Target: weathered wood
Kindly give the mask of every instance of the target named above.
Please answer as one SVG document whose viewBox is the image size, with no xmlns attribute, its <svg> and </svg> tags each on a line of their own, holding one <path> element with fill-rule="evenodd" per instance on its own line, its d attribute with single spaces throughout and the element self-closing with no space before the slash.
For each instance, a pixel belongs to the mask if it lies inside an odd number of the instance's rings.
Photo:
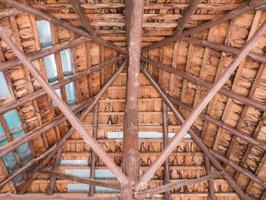
<svg viewBox="0 0 266 200">
<path fill-rule="evenodd" d="M 35 199 L 42 200 L 88 200 L 88 197 L 85 196 L 81 194 L 56 194 L 52 196 L 48 196 L 48 195 L 38 193 L 36 194 L 27 194 L 23 195 L 11 194 L 0 194 L 0 199 L 3 200 L 37 200 Z M 116 195 L 111 196 L 113 197 L 107 197 L 109 198 L 104 197 L 100 197 L 90 198 L 90 200 L 119 200 L 119 197 Z"/>
<path fill-rule="evenodd" d="M 52 54 L 57 53 L 63 50 L 74 47 L 81 44 L 85 42 L 91 41 L 91 39 L 84 37 L 78 37 L 80 38 L 72 39 L 71 40 L 58 44 L 57 44 L 52 47 L 45 49 L 43 49 L 32 54 L 28 54 L 27 57 L 32 61 L 37 60 L 44 57 Z M 15 66 L 22 64 L 22 62 L 18 59 L 14 59 L 1 63 L 0 70 L 0 71 L 4 71 L 9 69 Z"/>
<path fill-rule="evenodd" d="M 151 166 L 140 179 L 138 186 L 145 185 L 148 180 L 150 180 L 158 168 L 167 158 L 170 153 L 175 149 L 177 144 L 181 141 L 183 137 L 192 125 L 196 119 L 215 95 L 222 87 L 226 81 L 230 78 L 230 76 L 235 70 L 238 66 L 245 58 L 253 47 L 255 47 L 257 40 L 265 33 L 266 29 L 266 22 L 265 22 L 247 43 L 241 50 L 239 54 L 228 68 L 220 77 L 217 81 L 211 88 L 210 90 L 202 100 L 192 112 L 190 116 L 184 123 L 180 129 L 175 135 L 173 139 L 168 144 L 161 154 L 155 161 Z"/>
<path fill-rule="evenodd" d="M 0 2 L 6 4 L 15 8 L 21 11 L 23 11 L 27 13 L 29 13 L 37 17 L 48 21 L 58 26 L 61 26 L 76 33 L 80 35 L 91 39 L 95 39 L 95 38 L 90 36 L 90 34 L 86 31 L 71 24 L 61 19 L 59 19 L 39 9 L 35 8 L 32 7 L 27 4 L 21 3 L 19 3 L 13 0 L 0 0 Z M 100 44 L 98 40 L 94 40 L 95 42 L 107 47 L 113 48 L 117 50 L 121 53 L 126 54 L 126 52 L 119 48 L 107 42 L 101 43 Z"/>
<path fill-rule="evenodd" d="M 252 198 L 248 196 L 250 195 L 245 194 L 241 187 L 239 186 L 231 176 L 227 174 L 220 162 L 209 152 L 209 148 L 204 144 L 202 140 L 199 136 L 200 135 L 195 129 L 191 128 L 190 129 L 189 133 L 194 141 L 200 148 L 210 160 L 215 168 L 220 172 L 224 179 L 226 179 L 230 185 L 237 193 L 242 199 L 248 200 L 252 200 Z M 155 88 L 158 93 L 159 93 L 163 100 L 169 107 L 173 112 L 176 118 L 180 123 L 184 123 L 184 121 L 185 121 L 183 117 L 178 111 L 175 107 L 171 100 L 169 98 L 167 94 L 162 90 L 158 84 L 151 76 L 144 67 L 140 69 L 142 72 Z"/>
<path fill-rule="evenodd" d="M 125 57 L 121 56 L 118 56 L 118 57 L 113 58 L 104 62 L 93 66 L 81 72 L 75 73 L 75 74 L 55 83 L 50 85 L 52 87 L 50 88 L 56 89 L 61 87 L 71 82 L 79 80 L 79 79 L 89 75 L 89 74 L 94 73 L 105 68 L 106 67 L 114 64 L 118 62 Z M 12 109 L 21 105 L 27 102 L 35 99 L 47 93 L 42 89 L 32 93 L 32 95 L 23 97 L 15 101 L 11 101 L 1 106 L 0 107 L 0 113 L 2 113 Z"/>
<path fill-rule="evenodd" d="M 169 140 L 168 137 L 168 109 L 166 104 L 164 102 L 162 108 L 162 112 L 163 130 L 163 147 L 165 147 Z M 168 184 L 170 181 L 169 167 L 169 163 L 167 159 L 164 163 L 164 185 Z M 168 191 L 164 193 L 164 199 L 166 200 L 170 200 L 171 198 L 171 196 L 170 191 Z"/>
<path fill-rule="evenodd" d="M 213 178 L 212 178 L 208 180 L 209 192 L 209 196 L 210 200 L 216 200 L 215 192 L 214 187 L 214 183 Z M 207 175 L 211 175 L 211 168 L 209 159 L 205 154 L 204 159 L 204 161 L 207 174 Z"/>
<path fill-rule="evenodd" d="M 144 57 L 141 57 L 141 60 L 152 65 L 153 66 L 157 68 L 162 69 L 168 72 L 173 73 L 181 77 L 190 81 L 195 84 L 202 86 L 208 89 L 212 88 L 212 84 L 205 81 L 188 73 L 178 69 L 174 68 L 169 65 L 161 63 L 158 62 Z M 219 91 L 219 93 L 229 97 L 242 103 L 249 105 L 258 109 L 262 111 L 266 111 L 266 104 L 262 103 L 258 101 L 244 96 L 236 93 L 232 91 L 226 90 L 228 89 L 221 88 Z"/>
<path fill-rule="evenodd" d="M 15 16 L 22 13 L 22 12 L 17 10 L 17 9 L 12 8 L 10 9 L 1 10 L 0 15 L 0 19 L 2 19 L 8 17 Z"/>
<path fill-rule="evenodd" d="M 195 45 L 203 47 L 207 47 L 217 51 L 227 52 L 236 55 L 240 52 L 240 49 L 233 47 L 227 46 L 222 44 L 214 43 L 204 40 L 202 40 L 194 38 L 189 37 L 186 37 L 182 38 L 182 41 L 188 42 Z M 254 60 L 254 61 L 266 63 L 266 57 L 263 55 L 258 54 L 251 52 L 250 52 L 247 57 L 250 59 Z"/>
<path fill-rule="evenodd" d="M 47 151 L 36 158 L 32 159 L 32 160 L 22 167 L 20 168 L 12 174 L 0 182 L 0 188 L 1 188 L 6 184 L 13 179 L 18 175 L 22 173 L 28 168 L 32 166 L 34 164 L 38 162 L 44 158 L 52 152 L 56 147 L 56 145 L 53 146 L 47 150 Z"/>
<path fill-rule="evenodd" d="M 201 113 L 200 116 L 201 117 L 205 120 L 214 124 L 222 128 L 227 131 L 228 131 L 228 133 L 238 137 L 246 141 L 254 146 L 258 147 L 266 151 L 266 146 L 265 142 L 254 138 L 248 135 L 244 132 L 229 125 L 220 120 L 216 119 L 205 113 Z M 193 109 L 188 105 L 183 103 L 175 98 L 171 97 L 169 97 L 174 104 L 180 106 L 189 110 L 190 111 Z"/>
<path fill-rule="evenodd" d="M 109 41 L 106 41 L 102 38 L 96 34 L 89 22 L 89 21 L 84 14 L 84 13 L 80 4 L 80 0 L 70 0 L 70 2 L 73 8 L 78 15 L 80 20 L 84 27 L 90 35 L 93 41 L 94 41 L 99 44 L 103 46 L 106 46 L 111 47 L 117 50 L 118 52 L 123 53 L 124 53 L 124 50 L 120 47 L 113 44 Z"/>
<path fill-rule="evenodd" d="M 20 193 L 24 193 L 26 192 L 28 187 L 30 186 L 32 182 L 36 177 L 36 172 L 41 169 L 45 167 L 48 163 L 55 153 L 61 149 L 68 138 L 73 134 L 74 130 L 74 128 L 71 128 L 61 139 L 57 144 L 57 146 L 55 150 L 41 163 L 39 165 L 33 172 L 31 177 L 29 179 L 22 187 L 19 192 Z M 116 72 L 106 83 L 102 88 L 97 94 L 94 99 L 94 100 L 82 113 L 80 117 L 80 120 L 83 121 L 92 110 L 98 102 L 102 96 L 110 86 L 116 79 L 122 71 L 124 69 L 124 65 L 122 65 Z"/>
<path fill-rule="evenodd" d="M 189 29 L 185 31 L 181 34 L 177 36 L 175 35 L 173 35 L 162 40 L 153 44 L 147 46 L 143 48 L 142 52 L 145 52 L 153 48 L 157 47 L 161 47 L 164 45 L 168 44 L 177 40 L 185 36 L 191 35 L 199 32 L 221 23 L 228 20 L 232 19 L 242 14 L 266 4 L 266 2 L 263 0 L 253 0 L 255 1 L 247 2 L 243 3 L 241 6 L 222 15 L 221 15 L 213 20 L 203 23 L 196 27 Z"/>
<path fill-rule="evenodd" d="M 161 193 L 168 192 L 179 187 L 186 186 L 194 184 L 200 183 L 213 178 L 215 176 L 213 175 L 208 175 L 195 179 L 188 179 L 178 180 L 171 183 L 166 184 L 155 188 L 145 190 L 138 193 L 137 192 L 137 197 L 141 199 L 148 198 L 150 198 L 155 195 Z"/>
<path fill-rule="evenodd" d="M 97 103 L 94 109 L 93 122 L 93 138 L 97 139 L 98 123 L 98 110 L 99 104 Z M 91 159 L 90 174 L 90 178 L 93 179 L 95 178 L 96 159 L 96 155 L 94 151 L 91 151 Z M 94 196 L 95 191 L 95 187 L 92 185 L 90 185 L 89 192 L 89 196 L 92 197 Z"/>
<path fill-rule="evenodd" d="M 50 177 L 50 180 L 48 189 L 47 193 L 48 195 L 52 195 L 54 193 L 56 186 L 56 175 L 53 173 L 49 173 Z M 56 154 L 55 160 L 54 161 L 53 170 L 56 171 L 57 171 L 59 166 L 60 166 L 61 157 L 62 153 L 62 147 L 61 150 L 60 148 Z"/>
<path fill-rule="evenodd" d="M 45 173 L 51 175 L 53 175 L 60 179 L 65 179 L 76 182 L 91 185 L 105 187 L 115 189 L 120 189 L 120 183 L 116 181 L 107 181 L 99 180 L 88 178 L 84 178 L 68 174 L 64 174 L 54 170 L 44 169 L 40 169 L 42 170 L 38 170 L 42 173 Z"/>
<path fill-rule="evenodd" d="M 224 157 L 225 156 L 220 155 L 219 153 L 214 151 L 214 150 L 211 149 L 209 150 L 212 155 L 227 165 L 228 165 L 236 170 L 240 173 L 243 174 L 261 186 L 265 189 L 266 189 L 266 183 L 258 177 L 253 174 L 247 170 L 241 167 L 229 159 Z"/>
<path fill-rule="evenodd" d="M 186 9 L 185 9 L 183 14 L 182 17 L 178 23 L 178 25 L 175 31 L 172 36 L 164 39 L 158 42 L 152 44 L 148 46 L 143 48 L 142 52 L 144 52 L 148 51 L 153 48 L 160 47 L 167 44 L 172 42 L 172 38 L 179 38 L 183 31 L 186 25 L 197 8 L 200 2 L 200 0 L 191 0 L 191 2 Z"/>
<path fill-rule="evenodd" d="M 14 54 L 21 60 L 24 65 L 31 73 L 40 84 L 47 93 L 52 98 L 69 121 L 72 126 L 78 131 L 81 136 L 92 149 L 97 153 L 110 169 L 114 174 L 122 183 L 126 183 L 128 182 L 126 177 L 116 165 L 108 156 L 106 153 L 98 143 L 92 137 L 88 135 L 85 129 L 80 121 L 69 108 L 55 92 L 49 85 L 42 77 L 35 67 L 33 66 L 31 62 L 17 46 L 8 35 L 4 29 L 0 27 L 0 35 L 7 45 L 12 49 Z M 124 64 L 125 66 L 125 61 Z"/>
<path fill-rule="evenodd" d="M 128 71 L 127 82 L 126 101 L 124 117 L 123 136 L 123 158 L 122 167 L 124 172 L 128 177 L 129 181 L 128 185 L 122 188 L 121 193 L 121 200 L 128 200 L 133 199 L 133 186 L 138 180 L 140 171 L 139 170 L 139 159 L 138 136 L 138 96 L 139 84 L 140 64 L 141 44 L 143 12 L 144 12 L 144 2 L 137 0 L 126 0 L 125 5 L 127 40 L 127 45 L 129 57 L 128 58 Z"/>
</svg>

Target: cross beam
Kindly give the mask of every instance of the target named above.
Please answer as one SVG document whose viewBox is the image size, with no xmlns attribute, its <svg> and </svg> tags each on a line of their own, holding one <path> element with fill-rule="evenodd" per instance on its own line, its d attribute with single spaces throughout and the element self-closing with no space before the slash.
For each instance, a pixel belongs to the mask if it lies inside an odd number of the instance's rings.
<svg viewBox="0 0 266 200">
<path fill-rule="evenodd" d="M 160 47 L 161 47 L 177 40 L 183 37 L 197 33 L 205 30 L 213 26 L 217 25 L 226 21 L 234 18 L 249 11 L 260 7 L 266 4 L 265 0 L 253 0 L 251 1 L 247 1 L 240 6 L 240 7 L 230 11 L 214 19 L 201 24 L 198 26 L 189 29 L 182 32 L 182 34 L 177 35 L 173 35 L 162 40 L 151 44 L 143 48 L 142 52 L 146 52 L 153 48 Z"/>
<path fill-rule="evenodd" d="M 66 20 L 59 19 L 39 9 L 35 8 L 32 7 L 27 4 L 22 3 L 14 0 L 0 0 L 0 2 L 6 4 L 19 10 L 19 11 L 23 11 L 27 13 L 29 13 L 41 19 L 47 20 L 48 21 L 58 26 L 60 26 L 72 31 L 73 32 L 85 37 L 89 38 L 93 40 L 100 45 L 101 45 L 112 48 L 118 51 L 123 54 L 127 54 L 124 50 L 114 45 L 109 42 L 96 40 L 96 38 L 92 36 L 86 31 L 71 24 L 71 23 L 64 21 Z"/>
<path fill-rule="evenodd" d="M 15 44 L 11 38 L 7 33 L 1 26 L 0 28 L 0 36 L 4 42 L 8 45 L 15 55 L 20 59 L 23 64 L 30 72 L 33 76 L 40 84 L 47 93 L 56 104 L 69 121 L 70 123 L 77 131 L 84 140 L 99 156 L 103 161 L 110 169 L 122 184 L 126 184 L 128 181 L 127 177 L 124 175 L 120 169 L 114 162 L 107 154 L 96 140 L 91 137 L 86 131 L 81 122 L 74 114 L 70 109 L 55 92 L 43 78 L 36 68 L 34 67 L 29 58 L 28 59 L 16 44 Z M 123 66 L 125 66 L 127 62 L 123 62 Z"/>
<path fill-rule="evenodd" d="M 264 22 L 256 33 L 252 37 L 242 49 L 238 56 L 236 57 L 232 63 L 226 70 L 219 78 L 199 104 L 198 104 L 196 108 L 192 110 L 190 117 L 186 119 L 182 126 L 172 139 L 167 145 L 160 155 L 153 163 L 149 169 L 143 175 L 137 185 L 138 189 L 142 187 L 142 185 L 146 185 L 146 182 L 152 178 L 156 171 L 163 163 L 171 153 L 176 147 L 179 142 L 181 141 L 196 119 L 212 99 L 230 77 L 232 73 L 236 70 L 238 66 L 245 58 L 253 47 L 255 47 L 259 38 L 266 32 L 266 22 Z"/>
<path fill-rule="evenodd" d="M 209 148 L 205 145 L 199 136 L 200 135 L 195 129 L 191 128 L 189 132 L 188 132 L 191 136 L 194 141 L 204 153 L 210 160 L 215 168 L 220 172 L 223 177 L 242 199 L 249 200 L 253 199 L 251 198 L 245 194 L 241 187 L 239 186 L 231 176 L 227 174 L 220 162 L 209 152 Z M 150 75 L 145 68 L 141 68 L 142 72 L 145 76 L 151 83 L 162 98 L 163 100 L 168 106 L 172 111 L 177 120 L 181 123 L 185 123 L 183 122 L 185 121 L 183 117 L 175 107 L 173 103 L 168 96 L 160 87 L 156 81 Z"/>
<path fill-rule="evenodd" d="M 25 192 L 35 178 L 36 176 L 36 172 L 41 169 L 45 167 L 53 156 L 62 148 L 65 142 L 72 134 L 74 130 L 74 128 L 71 128 L 61 139 L 57 144 L 57 146 L 55 150 L 34 170 L 33 174 L 29 179 L 23 186 L 20 190 L 19 193 L 25 193 Z M 80 120 L 83 121 L 92 110 L 98 103 L 98 102 L 102 96 L 106 91 L 108 88 L 116 79 L 122 71 L 124 69 L 124 65 L 123 65 L 119 67 L 119 68 L 115 73 L 106 83 L 97 94 L 94 98 L 94 100 L 82 113 L 80 117 Z"/>
</svg>

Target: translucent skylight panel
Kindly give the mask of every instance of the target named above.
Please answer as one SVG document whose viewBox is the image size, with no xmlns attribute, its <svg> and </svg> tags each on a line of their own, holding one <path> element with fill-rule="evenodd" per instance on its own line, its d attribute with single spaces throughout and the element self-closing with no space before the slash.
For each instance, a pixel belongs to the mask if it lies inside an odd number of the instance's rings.
<svg viewBox="0 0 266 200">
<path fill-rule="evenodd" d="M 44 57 L 44 62 L 46 70 L 47 77 L 49 82 L 54 82 L 58 80 L 58 76 L 57 67 L 55 59 L 55 55 L 54 54 Z"/>
<path fill-rule="evenodd" d="M 114 179 L 115 177 L 112 173 L 110 169 L 99 169 L 95 170 L 95 178 L 98 179 Z"/>
<path fill-rule="evenodd" d="M 65 172 L 66 174 L 70 174 L 71 175 L 80 177 L 87 178 L 90 176 L 90 170 L 88 169 L 66 169 Z"/>
<path fill-rule="evenodd" d="M 36 22 L 37 26 L 37 30 L 40 42 L 42 48 L 46 48 L 52 46 L 52 36 L 51 32 L 50 23 L 48 21 L 42 20 Z"/>
<path fill-rule="evenodd" d="M 74 65 L 72 57 L 72 54 L 70 49 L 66 49 L 62 51 L 61 50 L 60 55 L 61 60 L 64 76 L 68 76 L 73 74 L 74 72 Z"/>
<path fill-rule="evenodd" d="M 163 133 L 161 132 L 139 132 L 138 135 L 139 138 L 142 139 L 162 139 L 163 137 Z M 122 139 L 123 137 L 123 132 L 119 132 L 121 131 L 117 132 L 108 132 L 107 134 L 107 138 L 112 139 Z M 186 139 L 190 139 L 191 137 L 188 133 L 182 138 Z M 176 133 L 168 133 L 168 138 L 172 138 L 175 134 Z"/>
<path fill-rule="evenodd" d="M 54 90 L 57 95 L 61 98 L 62 98 L 61 91 L 60 89 L 55 89 L 57 90 Z M 53 99 L 52 105 L 53 103 L 53 106 L 57 106 L 54 100 Z"/>
<path fill-rule="evenodd" d="M 22 130 L 22 123 L 21 121 L 18 113 L 17 110 L 12 110 L 10 111 L 5 113 L 3 116 L 8 128 L 11 133 L 15 133 L 16 132 Z"/>
<path fill-rule="evenodd" d="M 10 96 L 10 94 L 7 82 L 3 73 L 4 72 L 0 72 L 0 83 L 1 87 L 0 94 L 0 100 L 1 98 L 5 98 L 9 96 Z"/>
<path fill-rule="evenodd" d="M 68 104 L 74 104 L 76 99 L 75 90 L 75 83 L 73 82 L 66 84 L 65 87 L 67 99 Z"/>
<path fill-rule="evenodd" d="M 3 158 L 2 159 L 5 165 L 6 166 L 9 173 L 9 174 L 13 174 L 14 172 L 18 170 L 18 166 L 15 159 L 14 153 L 8 153 L 7 155 L 3 156 Z M 13 180 L 14 183 L 16 184 L 22 181 L 22 177 L 23 176 L 20 175 L 16 176 Z"/>
<path fill-rule="evenodd" d="M 67 185 L 67 188 L 68 192 L 88 192 L 89 190 L 89 185 L 80 183 L 71 183 Z"/>
<path fill-rule="evenodd" d="M 89 162 L 88 164 L 88 160 L 61 160 L 60 163 L 61 165 L 65 165 L 65 166 L 69 165 L 74 166 L 88 166 Z"/>
</svg>

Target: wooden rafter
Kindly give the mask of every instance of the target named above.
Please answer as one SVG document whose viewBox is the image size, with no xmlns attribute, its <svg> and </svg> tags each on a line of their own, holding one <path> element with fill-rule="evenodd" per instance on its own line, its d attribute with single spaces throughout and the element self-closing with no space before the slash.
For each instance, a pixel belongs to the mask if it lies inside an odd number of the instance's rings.
<svg viewBox="0 0 266 200">
<path fill-rule="evenodd" d="M 29 180 L 25 183 L 19 192 L 21 193 L 25 193 L 27 189 L 35 178 L 36 176 L 36 172 L 45 167 L 53 156 L 55 154 L 61 149 L 68 138 L 73 134 L 74 130 L 72 127 L 57 144 L 57 146 L 55 150 L 34 170 L 33 174 Z M 92 103 L 83 111 L 80 117 L 80 119 L 81 121 L 85 119 L 87 116 L 93 109 L 98 103 L 99 100 L 106 91 L 111 84 L 113 83 L 124 68 L 123 64 L 102 88 L 97 94 L 94 99 Z"/>
<path fill-rule="evenodd" d="M 77 176 L 66 174 L 53 170 L 45 169 L 41 169 L 43 170 L 38 170 L 42 173 L 45 173 L 51 175 L 53 175 L 60 179 L 68 179 L 68 180 L 80 183 L 82 183 L 90 185 L 105 187 L 110 188 L 116 189 L 120 189 L 121 187 L 119 182 L 117 181 L 111 181 L 113 182 L 108 181 L 98 180 L 89 178 L 82 178 Z"/>
<path fill-rule="evenodd" d="M 201 79 L 181 70 L 174 68 L 169 65 L 158 62 L 144 57 L 141 57 L 141 60 L 152 65 L 153 66 L 171 73 L 173 73 L 185 79 L 190 81 L 195 84 L 202 86 L 208 89 L 212 88 L 212 84 L 208 82 Z M 227 96 L 240 102 L 251 106 L 263 111 L 266 111 L 266 104 L 250 98 L 244 96 L 236 93 L 232 91 L 223 88 L 219 90 L 220 95 L 221 94 Z"/>
<path fill-rule="evenodd" d="M 209 28 L 212 26 L 218 25 L 219 24 L 225 21 L 229 20 L 249 11 L 254 9 L 265 5 L 266 4 L 264 0 L 253 0 L 255 1 L 250 1 L 252 2 L 247 1 L 240 6 L 240 7 L 230 11 L 220 16 L 213 20 L 203 23 L 200 25 L 190 29 L 183 31 L 182 34 L 177 35 L 173 35 L 164 39 L 160 41 L 145 47 L 146 48 L 143 48 L 142 52 L 145 52 L 153 48 L 168 44 L 177 40 L 183 37 L 194 34 Z"/>
<path fill-rule="evenodd" d="M 161 154 L 155 161 L 151 166 L 140 179 L 139 183 L 138 184 L 139 187 L 144 184 L 149 180 L 150 180 L 158 168 L 165 160 L 169 155 L 176 147 L 176 146 L 180 141 L 192 125 L 196 119 L 215 95 L 222 87 L 224 83 L 228 80 L 230 76 L 235 70 L 238 66 L 245 58 L 253 47 L 255 47 L 256 44 L 258 39 L 265 33 L 266 29 L 266 22 L 265 22 L 247 43 L 242 49 L 238 56 L 236 57 L 232 63 L 228 68 L 220 77 L 207 94 L 192 112 L 190 116 L 184 123 L 180 129 L 175 135 L 173 139 L 168 144 Z"/>
<path fill-rule="evenodd" d="M 25 12 L 29 13 L 41 19 L 47 20 L 48 21 L 58 26 L 61 26 L 71 31 L 80 35 L 91 39 L 95 39 L 95 37 L 91 37 L 91 36 L 88 32 L 69 23 L 61 19 L 59 19 L 39 9 L 35 8 L 32 7 L 27 4 L 19 3 L 17 1 L 11 0 L 0 0 L 0 2 L 6 4 L 19 10 Z M 104 42 L 99 44 L 102 45 L 112 48 L 113 48 L 117 50 L 121 53 L 126 54 L 126 52 L 121 49 L 116 47 L 116 46 L 109 44 L 111 43 Z M 97 43 L 100 41 L 96 40 L 94 41 Z"/>
<path fill-rule="evenodd" d="M 125 51 L 120 47 L 115 45 L 108 41 L 106 41 L 102 38 L 96 34 L 89 22 L 89 18 L 88 20 L 86 16 L 85 16 L 82 8 L 80 4 L 80 0 L 70 0 L 72 6 L 74 10 L 77 14 L 78 15 L 81 22 L 83 26 L 87 31 L 90 35 L 93 41 L 94 41 L 99 44 L 103 46 L 111 47 L 117 50 L 118 52 L 125 53 Z"/>
<path fill-rule="evenodd" d="M 188 132 L 191 136 L 194 141 L 209 159 L 212 163 L 215 168 L 220 172 L 223 177 L 237 193 L 240 197 L 247 200 L 251 200 L 251 199 L 247 194 L 246 195 L 242 189 L 235 181 L 231 176 L 227 174 L 220 162 L 209 152 L 209 148 L 204 144 L 202 140 L 199 136 L 200 135 L 194 128 L 190 128 L 190 131 Z M 177 120 L 182 123 L 185 121 L 183 117 L 175 107 L 171 100 L 169 98 L 167 94 L 162 90 L 158 84 L 147 71 L 145 68 L 142 68 L 142 72 L 145 76 L 151 83 L 162 98 L 163 100 L 169 107 L 173 112 Z"/>
<path fill-rule="evenodd" d="M 186 25 L 197 8 L 200 2 L 200 0 L 192 0 L 191 2 L 185 10 L 182 16 L 182 17 L 178 23 L 178 25 L 174 33 L 171 37 L 166 38 L 160 41 L 143 48 L 142 52 L 144 52 L 148 51 L 153 48 L 160 47 L 161 47 L 167 44 L 172 42 L 174 37 L 175 38 L 176 38 L 175 40 L 180 37 Z"/>
</svg>

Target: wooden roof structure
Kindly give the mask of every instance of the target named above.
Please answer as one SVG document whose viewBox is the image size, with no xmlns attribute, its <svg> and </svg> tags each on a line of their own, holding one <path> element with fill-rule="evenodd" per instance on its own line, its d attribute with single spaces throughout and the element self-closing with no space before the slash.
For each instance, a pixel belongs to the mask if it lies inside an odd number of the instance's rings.
<svg viewBox="0 0 266 200">
<path fill-rule="evenodd" d="M 208 199 L 213 200 L 266 200 L 266 194 L 266 27 L 266 0 L 0 0 L 0 195 L 0 200 L 31 199 L 114 199 L 129 200 L 133 199 L 196 200 Z"/>
</svg>

